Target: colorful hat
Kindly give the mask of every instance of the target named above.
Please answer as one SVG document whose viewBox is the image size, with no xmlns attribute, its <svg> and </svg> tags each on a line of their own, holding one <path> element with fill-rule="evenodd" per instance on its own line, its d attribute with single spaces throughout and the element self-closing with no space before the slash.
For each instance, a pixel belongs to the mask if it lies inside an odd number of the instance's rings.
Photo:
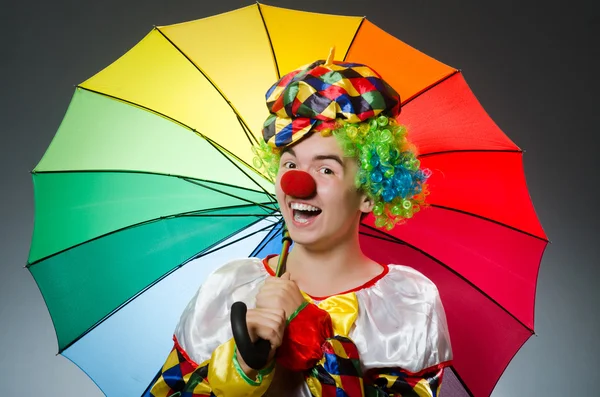
<svg viewBox="0 0 600 397">
<path fill-rule="evenodd" d="M 336 119 L 342 119 L 352 123 L 356 123 L 381 114 L 395 118 L 400 112 L 400 95 L 382 79 L 380 75 L 368 66 L 356 63 L 333 62 L 329 60 L 319 60 L 286 74 L 266 92 L 267 107 L 271 113 L 263 125 L 263 138 L 273 147 L 283 147 L 295 142 L 312 131 L 318 131 L 328 128 L 335 128 Z"/>
</svg>

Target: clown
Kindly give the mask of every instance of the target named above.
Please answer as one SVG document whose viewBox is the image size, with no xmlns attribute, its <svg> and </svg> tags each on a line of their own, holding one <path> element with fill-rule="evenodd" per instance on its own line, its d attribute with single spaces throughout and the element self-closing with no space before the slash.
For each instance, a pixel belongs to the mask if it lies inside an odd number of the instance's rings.
<svg viewBox="0 0 600 397">
<path fill-rule="evenodd" d="M 275 179 L 277 200 L 294 245 L 287 259 L 286 274 L 273 278 L 279 257 L 240 259 L 224 265 L 209 277 L 186 308 L 175 331 L 174 348 L 145 395 L 158 397 L 177 396 L 394 396 L 405 395 L 438 396 L 444 367 L 451 364 L 452 354 L 444 312 L 436 286 L 419 272 L 406 266 L 376 263 L 364 255 L 360 248 L 358 234 L 360 220 L 372 211 L 377 226 L 389 229 L 409 219 L 425 205 L 428 171 L 421 169 L 413 146 L 407 141 L 406 130 L 394 120 L 400 110 L 400 97 L 375 71 L 362 64 L 332 63 L 331 57 L 326 61 L 318 61 L 294 71 L 281 78 L 267 93 L 267 105 L 271 114 L 263 128 L 265 143 L 255 148 L 257 164 Z M 250 338 L 268 340 L 270 348 L 266 367 L 252 369 L 236 347 L 229 321 L 229 311 L 234 301 L 243 301 L 249 308 L 246 317 Z M 294 185 L 294 178 L 303 181 L 301 189 Z"/>
</svg>

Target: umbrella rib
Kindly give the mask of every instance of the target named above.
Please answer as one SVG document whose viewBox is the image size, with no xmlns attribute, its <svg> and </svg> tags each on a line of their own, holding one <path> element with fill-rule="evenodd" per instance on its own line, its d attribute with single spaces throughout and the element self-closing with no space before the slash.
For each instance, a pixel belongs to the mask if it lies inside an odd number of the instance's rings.
<svg viewBox="0 0 600 397">
<path fill-rule="evenodd" d="M 236 167 L 241 172 L 246 176 L 253 182 L 266 194 L 270 197 L 274 196 L 270 193 L 262 186 L 256 181 L 251 177 L 228 157 L 223 153 L 225 152 L 227 153 L 250 168 L 254 169 L 240 159 L 234 154 L 229 151 L 228 150 L 209 138 L 202 135 L 203 138 L 210 144 L 222 155 Z M 265 178 L 268 182 L 273 183 L 273 181 Z M 257 174 L 264 178 L 260 173 Z M 274 203 L 277 200 L 273 200 Z"/>
<path fill-rule="evenodd" d="M 470 397 L 474 397 L 474 395 L 470 390 L 466 384 L 463 380 L 458 373 L 458 372 L 454 366 L 452 365 L 450 366 L 454 375 L 460 383 L 464 389 L 468 394 Z"/>
<path fill-rule="evenodd" d="M 455 69 L 454 71 L 446 76 L 417 92 L 403 102 L 401 106 L 403 107 L 407 105 L 409 103 L 414 100 L 422 94 L 426 92 L 436 86 L 442 83 L 446 80 L 458 73 L 461 73 L 460 70 Z"/>
<path fill-rule="evenodd" d="M 529 339 L 529 337 L 523 341 L 523 342 L 515 351 L 514 353 L 502 370 L 500 374 L 502 375 L 520 350 Z M 491 390 L 493 391 L 500 380 L 501 376 L 500 375 L 494 384 Z M 457 375 L 457 373 L 455 370 L 455 374 Z M 461 382 L 462 384 L 462 380 L 460 378 Z"/>
<path fill-rule="evenodd" d="M 505 308 L 494 299 L 476 285 L 455 270 L 450 267 L 440 260 L 434 257 L 430 254 L 411 244 L 405 241 L 400 239 L 396 236 L 388 235 L 389 237 L 393 239 L 397 242 L 405 245 L 421 253 L 439 264 L 451 272 L 464 281 L 496 305 L 510 316 L 516 321 L 520 324 L 532 334 L 534 333 L 534 331 L 517 318 Z M 371 226 L 363 224 L 366 228 L 376 232 L 383 233 L 377 229 Z"/>
<path fill-rule="evenodd" d="M 124 99 L 101 92 L 77 86 L 77 88 L 81 89 L 111 98 L 151 112 L 174 122 L 179 125 L 192 131 L 212 145 L 219 153 L 223 155 L 246 176 L 259 187 L 262 191 L 270 196 L 273 196 L 267 191 L 236 164 L 222 153 L 226 152 L 252 170 L 254 168 L 248 164 L 237 156 L 221 146 L 195 129 L 167 115 L 144 106 Z M 257 174 L 269 182 L 273 183 L 274 182 L 268 179 L 258 172 Z"/>
<path fill-rule="evenodd" d="M 122 102 L 158 115 L 179 125 L 191 131 L 196 132 L 192 127 L 168 115 L 155 110 L 145 106 L 123 98 L 119 97 L 103 92 L 84 87 L 78 85 L 76 88 L 97 94 L 109 98 Z"/>
<path fill-rule="evenodd" d="M 71 246 L 26 264 L 26 267 L 29 268 L 43 261 L 88 243 L 122 231 L 152 223 L 161 221 L 165 219 L 169 219 L 186 216 L 203 211 L 212 211 L 220 209 L 228 209 L 248 207 L 255 206 L 252 204 L 246 204 L 237 206 L 218 207 L 210 209 L 192 211 L 169 215 L 167 215 L 147 220 L 123 227 L 95 237 Z M 227 217 L 238 216 L 234 214 L 216 214 L 212 215 L 204 215 L 204 217 Z M 248 214 L 248 216 L 254 216 L 262 219 L 269 216 L 273 216 L 273 213 L 269 214 Z M 200 216 L 199 214 L 194 216 Z"/>
<path fill-rule="evenodd" d="M 283 225 L 283 220 L 280 220 L 274 225 L 272 230 L 274 230 L 278 228 L 269 238 L 268 234 L 261 242 L 253 251 L 250 255 L 250 256 L 254 256 L 255 254 L 259 252 L 266 247 L 266 245 L 272 241 L 282 229 Z"/>
<path fill-rule="evenodd" d="M 61 354 L 70 347 L 113 315 L 155 285 L 191 261 L 201 256 L 203 256 L 196 253 L 194 256 L 184 261 L 158 278 L 108 313 L 62 349 L 59 350 L 58 354 Z M 213 244 L 206 248 L 202 253 L 220 244 L 239 232 L 239 230 Z M 265 227 L 249 234 L 235 241 L 240 241 L 274 226 L 269 225 Z M 258 220 L 243 228 L 245 229 L 261 220 Z M 218 248 L 210 252 L 214 252 L 220 248 Z"/>
<path fill-rule="evenodd" d="M 515 231 L 545 242 L 547 242 L 550 240 L 535 235 L 504 223 L 494 220 L 490 218 L 473 213 L 466 211 L 444 206 L 435 204 L 430 204 L 431 207 L 433 207 L 445 210 L 456 212 L 484 220 Z"/>
<path fill-rule="evenodd" d="M 519 149 L 510 150 L 510 149 L 495 150 L 493 149 L 458 149 L 454 150 L 450 150 L 434 152 L 427 153 L 423 154 L 419 154 L 417 157 L 421 158 L 426 157 L 438 155 L 457 153 L 523 153 L 523 150 Z"/>
<path fill-rule="evenodd" d="M 267 27 L 266 22 L 263 15 L 261 7 L 261 4 L 257 1 L 257 5 L 259 13 L 261 17 L 269 43 L 270 46 L 276 73 L 277 79 L 278 80 L 281 78 L 278 64 L 273 45 L 269 31 Z"/>
<path fill-rule="evenodd" d="M 213 80 L 195 63 L 164 33 L 158 27 L 154 27 L 161 35 L 195 67 L 214 88 L 219 93 L 229 106 L 237 117 L 240 122 L 247 126 L 243 118 L 230 100 L 226 97 L 225 93 L 221 91 Z M 244 133 L 250 141 L 252 145 L 251 139 L 248 135 L 245 128 L 243 129 Z M 251 130 L 248 127 L 247 130 Z"/>
<path fill-rule="evenodd" d="M 254 135 L 250 132 L 245 124 L 242 119 L 238 116 L 237 119 L 248 140 L 248 141 L 251 146 L 258 145 L 258 141 Z"/>
<path fill-rule="evenodd" d="M 216 143 L 194 128 L 182 122 L 167 115 L 137 103 L 115 96 L 99 91 L 93 90 L 79 86 L 76 88 L 81 89 L 116 100 L 139 108 L 158 115 L 175 123 L 193 132 L 210 143 L 219 151 L 225 151 L 242 163 L 252 169 L 252 167 L 240 158 Z M 234 165 L 255 183 L 262 190 L 266 193 L 270 194 L 252 178 L 249 177 L 248 174 L 241 170 L 241 168 L 234 163 Z M 256 173 L 270 182 L 272 182 L 259 173 Z M 215 146 L 219 146 L 220 150 Z"/>
<path fill-rule="evenodd" d="M 208 251 L 204 251 L 182 264 L 181 266 L 190 261 L 210 254 L 227 247 L 242 240 L 269 229 L 275 228 L 278 222 L 269 224 L 265 227 L 251 233 L 240 238 L 223 245 L 214 248 Z"/>
<path fill-rule="evenodd" d="M 260 203 L 256 203 L 250 200 L 237 196 L 233 194 L 224 192 L 219 190 L 212 187 L 207 186 L 197 181 L 195 181 L 197 180 L 182 178 L 188 182 L 206 189 L 214 191 L 224 195 L 229 196 L 248 203 L 253 204 L 271 211 L 277 211 L 277 208 L 270 207 Z"/>
<path fill-rule="evenodd" d="M 261 189 L 262 191 L 255 190 L 248 188 L 230 184 L 224 182 L 207 180 L 206 179 L 192 178 L 187 176 L 155 172 L 147 171 L 107 169 L 96 170 L 92 169 L 88 170 L 82 169 L 84 170 L 61 170 L 39 171 L 31 171 L 30 174 L 50 174 L 73 173 L 121 173 L 142 174 L 162 176 L 171 177 L 181 179 L 189 183 L 191 181 L 197 181 L 225 186 L 255 193 L 265 193 L 268 198 L 272 199 L 272 194 Z"/>
<path fill-rule="evenodd" d="M 359 32 L 363 24 L 367 17 L 363 16 L 359 25 L 351 41 L 350 45 L 349 45 L 345 54 L 343 58 L 343 61 L 346 62 L 346 59 Z"/>
</svg>

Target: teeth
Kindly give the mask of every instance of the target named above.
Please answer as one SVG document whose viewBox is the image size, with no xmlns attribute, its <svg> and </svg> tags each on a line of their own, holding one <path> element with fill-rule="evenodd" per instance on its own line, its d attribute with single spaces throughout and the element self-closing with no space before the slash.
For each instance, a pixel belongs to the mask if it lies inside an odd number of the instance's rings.
<svg viewBox="0 0 600 397">
<path fill-rule="evenodd" d="M 304 223 L 308 222 L 308 220 L 307 218 L 303 218 L 297 213 L 294 214 L 294 219 L 295 221 L 300 223 Z"/>
<path fill-rule="evenodd" d="M 293 210 L 308 211 L 319 211 L 320 209 L 316 207 L 307 204 L 297 203 L 291 203 L 291 207 Z"/>
</svg>

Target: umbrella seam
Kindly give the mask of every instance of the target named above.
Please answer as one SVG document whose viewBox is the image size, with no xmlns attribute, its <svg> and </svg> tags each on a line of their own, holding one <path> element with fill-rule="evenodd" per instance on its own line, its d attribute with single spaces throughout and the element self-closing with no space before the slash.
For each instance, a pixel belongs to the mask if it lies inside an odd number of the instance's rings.
<svg viewBox="0 0 600 397">
<path fill-rule="evenodd" d="M 247 199 L 242 198 L 232 194 L 220 191 L 219 190 L 205 185 L 199 182 L 192 180 L 188 180 L 184 178 L 187 182 L 197 185 L 209 190 L 215 191 L 222 194 L 247 202 L 251 204 L 258 205 L 259 207 L 263 207 L 269 210 L 276 211 L 277 211 L 277 209 L 272 207 L 266 206 L 260 203 L 253 202 Z"/>
<path fill-rule="evenodd" d="M 452 268 L 440 260 L 436 258 L 430 254 L 411 244 L 392 235 L 386 235 L 389 236 L 398 242 L 407 246 L 421 253 L 439 264 L 464 281 L 475 289 L 480 293 L 487 298 L 503 311 L 506 313 L 531 333 L 534 333 L 533 329 L 530 328 L 517 318 L 511 313 L 488 294 L 476 285 Z M 367 228 L 377 232 L 384 233 L 369 225 L 362 224 Z"/>
<path fill-rule="evenodd" d="M 208 247 L 199 254 L 196 254 L 188 259 L 179 264 L 130 297 L 117 307 L 112 310 L 91 326 L 85 331 L 72 341 L 66 345 L 63 349 L 59 349 L 59 355 L 70 347 L 90 332 L 127 305 L 143 294 L 148 290 L 173 273 L 184 266 L 191 261 L 204 255 L 212 248 L 220 244 L 240 232 L 260 221 L 260 219 L 243 228 L 234 232 Z M 273 227 L 273 225 L 270 225 L 249 234 L 235 241 L 237 242 Z M 220 249 L 230 245 L 231 243 L 216 249 L 209 252 L 210 253 L 215 252 Z"/>
<path fill-rule="evenodd" d="M 270 198 L 272 198 L 272 194 L 264 191 L 255 190 L 248 188 L 223 182 L 190 177 L 188 176 L 147 171 L 108 169 L 83 169 L 79 170 L 61 170 L 39 171 L 31 171 L 31 175 L 42 174 L 50 174 L 73 173 L 122 173 L 141 174 L 161 176 L 171 177 L 181 179 L 189 183 L 192 181 L 197 181 L 225 186 L 242 190 L 266 195 Z"/>
<path fill-rule="evenodd" d="M 278 228 L 269 238 L 268 234 L 259 244 L 253 251 L 250 255 L 252 257 L 254 256 L 263 249 L 277 236 L 277 234 L 283 230 L 283 219 L 279 221 L 274 225 L 272 230 L 274 230 Z"/>
<path fill-rule="evenodd" d="M 142 105 L 111 95 L 99 91 L 88 89 L 83 87 L 77 86 L 78 89 L 82 89 L 120 101 L 161 116 L 176 123 L 193 132 L 209 143 L 222 155 L 227 159 L 246 176 L 253 182 L 265 193 L 271 196 L 271 194 L 263 187 L 223 153 L 224 152 L 230 155 L 250 169 L 256 171 L 256 174 L 272 184 L 273 182 L 257 171 L 251 166 L 243 160 L 203 134 L 195 129 L 171 117 Z"/>
<path fill-rule="evenodd" d="M 169 215 L 165 215 L 160 217 L 147 220 L 123 227 L 95 237 L 71 246 L 49 255 L 43 257 L 32 262 L 27 263 L 26 267 L 30 268 L 46 260 L 83 245 L 119 232 L 152 223 L 167 219 L 171 219 L 180 217 L 191 216 L 190 214 L 201 211 L 212 211 L 222 209 L 227 209 L 247 207 L 253 206 L 251 204 L 237 206 L 219 207 L 211 209 L 185 212 Z M 271 213 L 262 214 L 241 214 L 239 215 L 235 214 L 225 215 L 227 214 L 204 215 L 204 217 L 223 217 L 246 216 L 252 216 L 262 218 L 272 216 L 278 211 L 276 210 Z M 196 215 L 194 216 L 198 217 L 201 215 Z"/>
<path fill-rule="evenodd" d="M 403 107 L 420 96 L 422 94 L 428 91 L 434 87 L 442 83 L 451 77 L 458 73 L 462 73 L 457 69 L 453 69 L 453 71 L 445 76 L 434 82 L 411 96 L 404 101 L 401 106 Z"/>
<path fill-rule="evenodd" d="M 548 239 L 537 236 L 533 234 L 517 228 L 481 215 L 462 210 L 444 206 L 436 204 L 430 204 L 430 206 L 441 209 L 460 213 L 478 218 L 498 225 L 526 235 L 533 238 L 540 240 L 547 243 Z"/>
<path fill-rule="evenodd" d="M 458 371 L 453 364 L 450 367 L 454 375 L 465 390 L 468 393 L 469 397 L 474 397 L 473 393 L 470 390 L 465 383 L 462 378 L 458 373 Z"/>
<path fill-rule="evenodd" d="M 266 189 L 251 177 L 227 156 L 223 153 L 227 153 L 250 168 L 250 169 L 255 170 L 247 164 L 225 148 L 220 145 L 216 142 L 202 135 L 203 138 L 210 144 L 229 161 L 253 182 L 266 194 L 270 197 L 274 197 L 271 193 L 267 192 Z M 275 183 L 268 179 L 261 174 L 257 172 L 258 175 L 262 177 L 270 183 Z"/>
<path fill-rule="evenodd" d="M 256 4 L 267 35 L 268 40 L 273 58 L 277 79 L 278 81 L 281 77 L 278 64 L 273 45 L 268 28 L 267 29 L 266 21 L 262 12 L 261 6 L 259 2 L 257 0 Z"/>
<path fill-rule="evenodd" d="M 366 20 L 366 16 L 363 16 L 355 33 L 349 45 L 343 58 L 343 61 L 346 62 L 346 59 L 358 34 L 362 26 L 364 21 Z"/>
<path fill-rule="evenodd" d="M 493 149 L 456 149 L 454 150 L 450 150 L 434 152 L 427 153 L 418 155 L 419 158 L 432 156 L 445 154 L 458 153 L 481 153 L 479 152 L 486 153 L 492 152 L 505 153 L 523 153 L 523 150 L 519 149 L 518 150 L 504 149 L 497 150 Z"/>
<path fill-rule="evenodd" d="M 236 116 L 237 116 L 240 123 L 246 126 L 246 128 L 241 128 L 252 146 L 252 140 L 253 138 L 255 143 L 258 143 L 255 136 L 246 132 L 250 130 L 247 126 L 245 121 L 233 104 L 227 97 L 224 92 L 221 91 L 213 80 L 204 72 L 202 68 L 194 62 L 159 28 L 155 27 L 156 30 L 183 56 L 189 61 L 216 90 L 230 107 Z"/>
</svg>

